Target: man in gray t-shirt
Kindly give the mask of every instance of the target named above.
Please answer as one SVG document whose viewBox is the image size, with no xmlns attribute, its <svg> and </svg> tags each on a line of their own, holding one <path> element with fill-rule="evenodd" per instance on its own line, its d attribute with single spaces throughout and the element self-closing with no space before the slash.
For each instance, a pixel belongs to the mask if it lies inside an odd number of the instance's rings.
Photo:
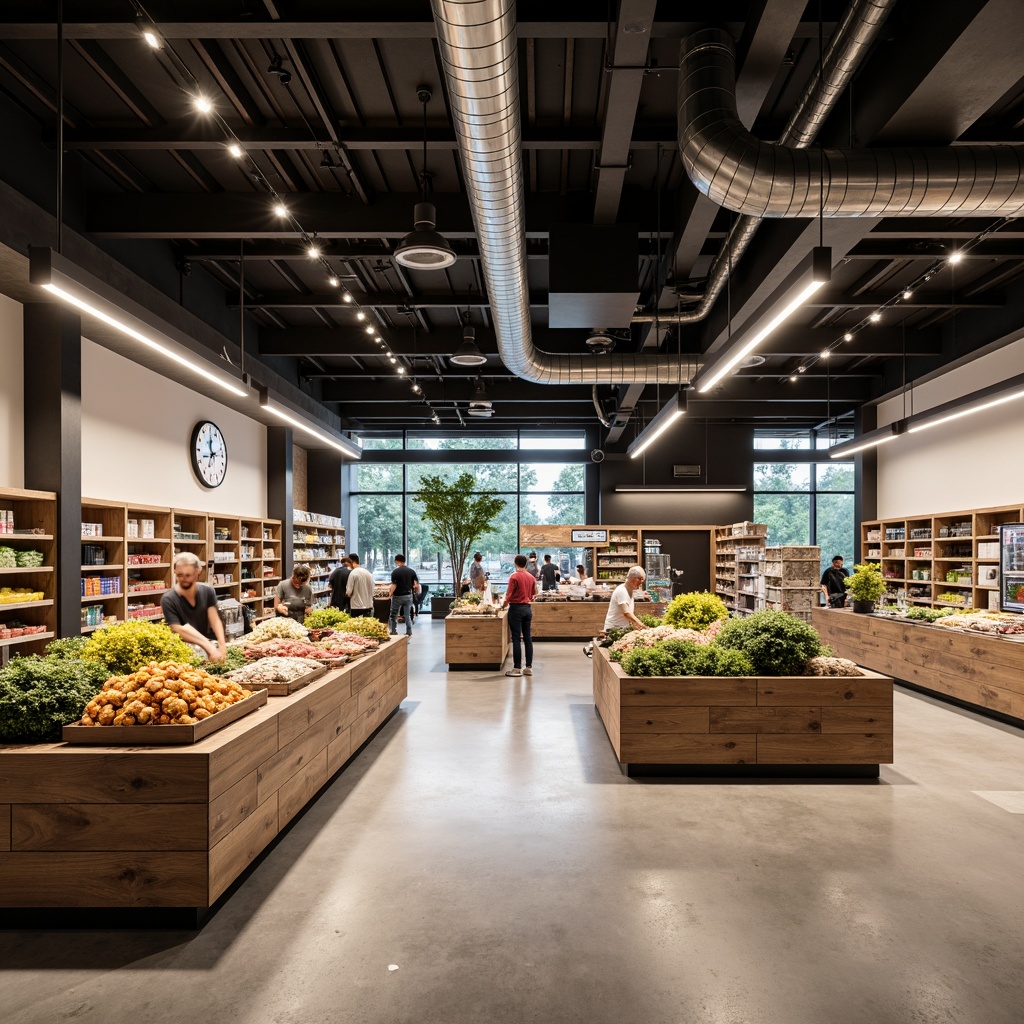
<svg viewBox="0 0 1024 1024">
<path fill-rule="evenodd" d="M 290 617 L 301 624 L 306 616 L 312 611 L 313 599 L 312 589 L 309 585 L 310 571 L 308 566 L 299 565 L 294 567 L 291 579 L 280 583 L 276 589 L 274 608 L 279 615 Z"/>
</svg>

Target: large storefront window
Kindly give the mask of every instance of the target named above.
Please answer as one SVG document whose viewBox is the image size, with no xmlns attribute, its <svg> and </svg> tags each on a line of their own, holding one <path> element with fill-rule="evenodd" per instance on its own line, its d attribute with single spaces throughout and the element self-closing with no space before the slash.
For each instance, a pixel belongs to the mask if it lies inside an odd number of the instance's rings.
<svg viewBox="0 0 1024 1024">
<path fill-rule="evenodd" d="M 506 500 L 492 531 L 477 540 L 474 548 L 482 553 L 484 566 L 494 584 L 505 584 L 514 567 L 520 524 L 572 524 L 585 522 L 585 465 L 581 462 L 487 462 L 485 451 L 532 450 L 587 450 L 582 435 L 543 435 L 531 440 L 524 435 L 498 436 L 493 438 L 417 436 L 410 433 L 406 439 L 407 451 L 479 452 L 482 461 L 441 462 L 372 463 L 373 450 L 401 451 L 401 438 L 368 438 L 364 440 L 365 461 L 353 468 L 351 502 L 352 546 L 379 580 L 389 578 L 395 552 L 404 552 L 423 583 L 430 584 L 430 594 L 450 593 L 452 575 L 446 552 L 438 548 L 422 518 L 421 506 L 414 500 L 424 476 L 435 475 L 452 482 L 464 471 L 472 474 L 474 491 L 493 493 Z M 582 558 L 584 549 L 539 549 L 539 557 L 548 554 L 563 570 L 571 572 Z"/>
<path fill-rule="evenodd" d="M 825 463 L 766 461 L 754 464 L 754 521 L 768 525 L 768 545 L 820 545 L 823 571 L 834 555 L 841 554 L 848 565 L 852 565 L 855 557 L 854 518 L 854 470 L 852 462 Z M 780 431 L 758 431 L 755 436 L 755 450 L 806 451 L 827 447 L 820 437 L 812 437 L 811 432 Z"/>
</svg>

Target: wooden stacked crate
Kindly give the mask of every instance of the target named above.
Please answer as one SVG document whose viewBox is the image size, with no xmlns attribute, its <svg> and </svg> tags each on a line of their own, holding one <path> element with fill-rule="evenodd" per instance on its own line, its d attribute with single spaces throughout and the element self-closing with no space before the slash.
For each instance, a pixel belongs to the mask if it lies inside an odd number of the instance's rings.
<svg viewBox="0 0 1024 1024">
<path fill-rule="evenodd" d="M 820 605 L 820 546 L 774 546 L 765 549 L 764 575 L 765 579 L 765 608 L 782 610 L 809 623 L 812 610 Z"/>
</svg>

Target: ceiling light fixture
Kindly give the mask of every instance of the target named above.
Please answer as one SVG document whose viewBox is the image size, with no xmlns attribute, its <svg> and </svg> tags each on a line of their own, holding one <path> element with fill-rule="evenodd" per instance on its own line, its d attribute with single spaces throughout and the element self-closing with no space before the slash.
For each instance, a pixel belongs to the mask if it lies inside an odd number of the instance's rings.
<svg viewBox="0 0 1024 1024">
<path fill-rule="evenodd" d="M 403 375 L 407 372 L 404 366 L 398 366 L 397 371 L 398 375 Z"/>
<path fill-rule="evenodd" d="M 845 332 L 842 339 L 846 342 L 852 341 L 854 337 L 853 333 L 849 332 Z"/>
<path fill-rule="evenodd" d="M 828 449 L 829 459 L 835 459 L 844 458 L 894 440 L 905 431 L 905 421 L 899 420 L 880 428 L 866 432 L 849 440 L 833 446 Z"/>
<path fill-rule="evenodd" d="M 315 260 L 320 259 L 322 252 L 320 247 L 314 239 L 309 245 L 307 249 L 307 255 L 310 259 Z"/>
<path fill-rule="evenodd" d="M 208 381 L 238 397 L 247 398 L 250 393 L 240 381 L 208 370 L 202 365 L 206 358 L 198 343 L 152 313 L 59 254 L 47 248 L 30 247 L 30 282 L 42 287 L 61 300 L 144 345 Z"/>
<path fill-rule="evenodd" d="M 340 284 L 340 280 L 336 276 L 332 275 L 328 277 L 328 282 L 329 286 L 334 287 L 338 287 Z"/>
<path fill-rule="evenodd" d="M 244 155 L 244 149 L 237 143 L 232 142 L 228 147 L 228 151 L 231 156 L 236 159 L 241 159 Z"/>
<path fill-rule="evenodd" d="M 368 334 L 372 335 L 375 333 L 375 329 L 372 325 L 368 325 L 365 329 Z"/>
<path fill-rule="evenodd" d="M 359 310 L 356 315 L 358 321 L 364 321 L 366 314 L 361 310 Z"/>
<path fill-rule="evenodd" d="M 162 49 L 164 44 L 158 33 L 151 27 L 148 26 L 143 29 L 142 34 L 144 40 L 150 48 L 155 50 Z"/>
<path fill-rule="evenodd" d="M 627 453 L 631 458 L 636 458 L 644 451 L 678 419 L 687 412 L 687 404 L 686 393 L 678 390 L 628 446 Z"/>
<path fill-rule="evenodd" d="M 831 350 L 826 348 L 821 353 L 821 358 L 826 359 L 830 358 Z"/>
<path fill-rule="evenodd" d="M 947 258 L 947 262 L 952 265 L 955 265 L 961 262 L 963 258 L 963 253 L 960 251 L 953 251 Z"/>
<path fill-rule="evenodd" d="M 310 436 L 332 447 L 352 459 L 359 460 L 362 456 L 362 447 L 358 441 L 342 434 L 333 435 L 320 428 L 314 426 L 293 413 L 276 398 L 271 398 L 268 389 L 262 387 L 259 392 L 259 401 L 260 407 L 277 418 Z"/>
<path fill-rule="evenodd" d="M 869 320 L 873 323 L 878 323 L 882 319 L 882 315 L 880 311 L 876 310 L 869 315 Z"/>
<path fill-rule="evenodd" d="M 811 296 L 831 280 L 831 247 L 817 246 L 804 258 L 775 291 L 758 309 L 745 326 L 731 336 L 727 346 L 727 354 L 703 368 L 696 381 L 696 388 L 701 393 L 706 393 L 736 368 L 741 361 Z"/>
<path fill-rule="evenodd" d="M 284 203 L 279 201 L 273 206 L 273 213 L 280 218 L 285 218 L 289 216 L 289 211 L 287 207 Z"/>
<path fill-rule="evenodd" d="M 342 296 L 344 303 L 353 303 L 353 297 L 350 292 L 346 291 Z"/>
<path fill-rule="evenodd" d="M 705 485 L 683 486 L 671 486 L 653 485 L 649 486 L 635 485 L 616 485 L 614 489 L 616 493 L 660 493 L 683 494 L 694 493 L 698 494 L 719 493 L 742 493 L 750 490 L 747 485 L 735 484 L 737 485 Z"/>
<path fill-rule="evenodd" d="M 193 99 L 194 107 L 200 112 L 206 114 L 212 112 L 213 108 L 212 102 L 206 97 L 201 94 L 196 94 Z"/>
<path fill-rule="evenodd" d="M 907 300 L 911 299 L 913 295 L 913 291 L 909 288 L 902 291 L 902 299 Z"/>
<path fill-rule="evenodd" d="M 933 408 L 913 415 L 907 420 L 907 433 L 917 433 L 1024 397 L 1024 373 L 958 398 Z"/>
<path fill-rule="evenodd" d="M 417 97 L 423 105 L 423 163 L 421 173 L 421 202 L 416 204 L 414 212 L 414 230 L 403 237 L 394 251 L 394 258 L 400 265 L 411 269 L 438 270 L 452 266 L 456 260 L 456 256 L 449 243 L 436 229 L 436 213 L 434 205 L 428 201 L 427 142 L 427 120 L 426 107 L 432 95 L 429 88 L 421 85 L 417 90 Z"/>
<path fill-rule="evenodd" d="M 480 366 L 486 363 L 486 358 L 477 346 L 475 339 L 475 330 L 470 323 L 470 312 L 468 308 L 463 315 L 463 342 L 450 358 L 451 363 L 458 366 Z"/>
</svg>

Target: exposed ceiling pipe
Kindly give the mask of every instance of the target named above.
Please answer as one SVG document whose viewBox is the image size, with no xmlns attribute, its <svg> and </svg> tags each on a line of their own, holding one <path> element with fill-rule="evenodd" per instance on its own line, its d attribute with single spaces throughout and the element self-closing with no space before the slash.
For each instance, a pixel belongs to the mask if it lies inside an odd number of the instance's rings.
<svg viewBox="0 0 1024 1024">
<path fill-rule="evenodd" d="M 820 69 L 816 67 L 778 141 L 782 144 L 804 149 L 811 144 L 874 42 L 881 28 L 897 0 L 853 0 L 842 16 L 823 55 Z M 714 259 L 708 274 L 705 292 L 693 310 L 659 312 L 658 319 L 668 323 L 692 323 L 702 321 L 707 317 L 725 286 L 730 273 L 750 244 L 760 224 L 760 217 L 742 216 L 736 220 Z M 656 319 L 651 313 L 632 317 L 633 323 L 649 323 Z"/>
<path fill-rule="evenodd" d="M 803 150 L 757 140 L 742 124 L 736 111 L 734 40 L 720 29 L 707 29 L 681 42 L 678 122 L 680 154 L 689 177 L 712 201 L 741 214 L 758 217 L 817 217 L 820 211 L 828 217 L 1015 216 L 1024 211 L 1024 146 L 973 145 L 960 147 Z"/>
<path fill-rule="evenodd" d="M 675 356 L 630 354 L 592 355 L 565 355 L 542 352 L 533 345 L 526 269 L 525 198 L 522 169 L 517 47 L 514 0 L 431 0 L 457 141 L 500 355 L 505 367 L 522 379 L 544 384 L 597 383 L 619 384 L 646 383 L 680 384 L 689 382 L 689 368 Z"/>
<path fill-rule="evenodd" d="M 594 384 L 592 388 L 592 399 L 598 421 L 604 428 L 611 428 L 612 422 L 606 418 L 598 393 L 598 385 Z"/>
</svg>

